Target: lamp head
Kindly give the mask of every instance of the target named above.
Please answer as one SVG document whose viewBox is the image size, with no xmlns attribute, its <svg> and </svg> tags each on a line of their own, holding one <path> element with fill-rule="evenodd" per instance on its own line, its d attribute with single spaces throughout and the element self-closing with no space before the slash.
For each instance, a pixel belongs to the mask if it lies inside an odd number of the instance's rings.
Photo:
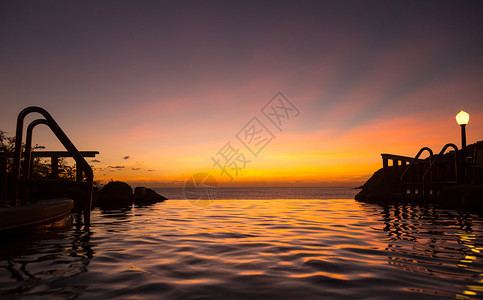
<svg viewBox="0 0 483 300">
<path fill-rule="evenodd" d="M 460 126 L 468 124 L 469 120 L 469 114 L 463 111 L 460 111 L 456 116 L 456 120 L 457 122 Z"/>
</svg>

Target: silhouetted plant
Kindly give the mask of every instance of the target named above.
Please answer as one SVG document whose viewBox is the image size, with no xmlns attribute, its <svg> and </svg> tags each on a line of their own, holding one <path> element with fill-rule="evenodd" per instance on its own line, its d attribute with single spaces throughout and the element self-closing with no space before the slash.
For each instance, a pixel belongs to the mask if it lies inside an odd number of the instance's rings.
<svg viewBox="0 0 483 300">
<path fill-rule="evenodd" d="M 51 177 L 51 170 L 50 159 L 46 158 L 35 157 L 32 161 L 32 178 L 39 179 L 46 179 Z M 76 180 L 76 171 L 75 166 L 70 166 L 67 162 L 65 158 L 59 158 L 58 165 L 59 179 L 66 180 Z M 15 147 L 15 137 L 9 137 L 5 131 L 0 130 L 0 152 L 14 153 Z M 7 161 L 7 172 L 11 173 L 13 166 L 13 159 L 9 158 Z M 45 149 L 45 147 L 37 144 L 31 148 L 32 150 Z M 21 173 L 23 170 L 24 162 L 24 158 L 22 158 L 21 163 Z M 22 143 L 22 151 L 25 151 L 25 145 L 26 144 Z"/>
</svg>

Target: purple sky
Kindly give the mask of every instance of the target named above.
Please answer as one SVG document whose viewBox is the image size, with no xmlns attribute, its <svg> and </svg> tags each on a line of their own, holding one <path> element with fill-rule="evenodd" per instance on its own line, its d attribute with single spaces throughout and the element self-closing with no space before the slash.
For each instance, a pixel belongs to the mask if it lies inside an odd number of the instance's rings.
<svg viewBox="0 0 483 300">
<path fill-rule="evenodd" d="M 470 112 L 469 143 L 481 139 L 483 110 L 483 1 L 175 1 L 169 2 L 139 1 L 1 1 L 0 9 L 0 129 L 14 133 L 16 114 L 26 106 L 37 105 L 46 108 L 58 121 L 79 148 L 100 150 L 103 166 L 125 164 L 124 155 L 139 161 L 140 169 L 156 169 L 160 178 L 165 174 L 182 178 L 176 167 L 188 171 L 184 161 L 163 169 L 161 161 L 192 156 L 205 157 L 195 164 L 198 170 L 209 164 L 209 156 L 228 140 L 280 90 L 295 103 L 302 113 L 286 130 L 296 137 L 306 136 L 326 140 L 359 134 L 362 150 L 371 147 L 363 135 L 368 126 L 395 122 L 398 132 L 404 127 L 419 138 L 400 141 L 413 147 L 398 149 L 408 156 L 427 141 L 435 148 L 458 138 L 458 128 L 454 126 L 454 115 L 462 109 Z M 372 147 L 375 161 L 365 162 L 372 167 L 387 147 Z M 203 153 L 186 154 L 206 142 L 210 145 Z M 434 132 L 447 129 L 448 134 L 434 138 Z M 49 145 L 53 140 L 47 136 L 37 142 Z M 358 147 L 354 146 L 347 155 L 356 155 Z M 270 169 L 268 162 L 259 168 Z M 387 146 L 396 150 L 398 143 Z M 39 129 L 40 137 L 48 134 Z M 304 156 L 303 151 L 293 155 Z"/>
</svg>

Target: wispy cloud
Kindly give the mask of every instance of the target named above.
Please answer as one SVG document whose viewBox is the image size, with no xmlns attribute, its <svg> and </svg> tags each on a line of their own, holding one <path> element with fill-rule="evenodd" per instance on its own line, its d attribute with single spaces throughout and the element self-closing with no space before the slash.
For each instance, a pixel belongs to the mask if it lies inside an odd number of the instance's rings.
<svg viewBox="0 0 483 300">
<path fill-rule="evenodd" d="M 108 166 L 108 168 L 113 169 L 122 169 L 126 167 L 122 166 Z"/>
<path fill-rule="evenodd" d="M 14 17 L 2 20 L 10 30 L 0 31 L 0 40 L 13 41 L 0 46 L 0 57 L 9 57 L 9 64 L 0 70 L 3 85 L 0 90 L 1 108 L 0 128 L 13 133 L 16 114 L 39 94 L 51 104 L 53 117 L 68 116 L 62 122 L 82 148 L 100 150 L 103 160 L 91 158 L 99 173 L 131 180 L 165 182 L 169 179 L 184 181 L 191 173 L 208 169 L 220 174 L 221 170 L 214 167 L 211 158 L 228 140 L 241 151 L 246 151 L 243 145 L 236 146 L 235 134 L 280 90 L 300 109 L 301 116 L 291 121 L 263 151 L 257 159 L 246 152 L 247 160 L 252 160 L 240 176 L 269 184 L 275 175 L 306 182 L 320 182 L 343 178 L 356 178 L 372 172 L 381 165 L 380 152 L 412 156 L 422 145 L 441 149 L 446 142 L 458 142 L 459 130 L 453 116 L 462 109 L 469 112 L 468 143 L 481 139 L 483 132 L 483 108 L 481 79 L 483 74 L 483 40 L 481 36 L 481 2 L 443 2 L 435 9 L 426 3 L 391 2 L 386 4 L 359 2 L 350 3 L 315 1 L 306 5 L 286 4 L 275 6 L 267 0 L 255 11 L 243 2 L 200 9 L 188 4 L 172 4 L 169 9 L 163 4 L 121 5 L 114 10 L 109 5 L 91 6 L 102 13 L 93 16 L 90 9 L 76 10 L 76 4 L 68 4 L 61 15 L 47 5 L 38 7 L 43 10 L 32 19 L 28 4 L 21 2 L 7 6 L 5 15 Z M 81 40 L 78 46 L 58 56 L 59 40 Z M 60 29 L 55 25 L 89 18 L 98 26 L 75 25 Z M 242 25 L 223 21 L 232 13 L 249 22 Z M 111 26 L 112 20 L 123 20 L 127 15 L 132 21 Z M 79 127 L 79 116 L 89 114 L 89 121 Z M 46 34 L 36 36 L 23 34 L 30 29 Z M 277 130 L 261 115 L 261 121 L 271 130 Z"/>
</svg>

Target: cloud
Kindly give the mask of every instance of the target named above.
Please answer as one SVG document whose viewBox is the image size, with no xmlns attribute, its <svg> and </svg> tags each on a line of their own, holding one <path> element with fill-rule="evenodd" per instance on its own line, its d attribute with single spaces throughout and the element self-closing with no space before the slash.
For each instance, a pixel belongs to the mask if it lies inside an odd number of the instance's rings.
<svg viewBox="0 0 483 300">
<path fill-rule="evenodd" d="M 125 160 L 130 159 L 130 156 L 123 156 L 122 158 Z"/>
<path fill-rule="evenodd" d="M 115 169 L 122 169 L 126 167 L 122 166 L 108 166 L 108 168 Z"/>
<path fill-rule="evenodd" d="M 140 170 L 140 168 L 132 168 L 132 170 Z"/>
<path fill-rule="evenodd" d="M 95 159 L 93 160 L 89 161 L 95 163 L 99 163 L 102 161 Z"/>
<path fill-rule="evenodd" d="M 151 169 L 150 169 L 146 171 L 151 172 L 155 171 L 157 170 Z"/>
</svg>

